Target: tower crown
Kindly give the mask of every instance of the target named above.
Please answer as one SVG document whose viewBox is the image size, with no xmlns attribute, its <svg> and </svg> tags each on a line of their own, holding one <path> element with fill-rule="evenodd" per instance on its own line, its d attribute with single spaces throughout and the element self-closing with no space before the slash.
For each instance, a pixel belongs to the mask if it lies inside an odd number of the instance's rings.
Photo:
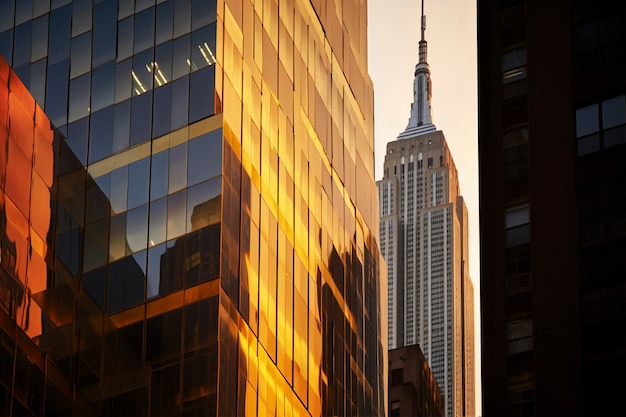
<svg viewBox="0 0 626 417">
<path fill-rule="evenodd" d="M 418 63 L 415 67 L 413 89 L 413 101 L 411 105 L 411 112 L 407 127 L 398 137 L 398 139 L 406 138 L 434 131 L 436 128 L 432 121 L 431 97 L 432 89 L 429 66 L 427 62 L 427 43 L 425 39 L 426 21 L 426 17 L 424 14 L 424 2 L 422 1 L 421 30 L 421 38 L 419 42 L 419 54 Z"/>
</svg>

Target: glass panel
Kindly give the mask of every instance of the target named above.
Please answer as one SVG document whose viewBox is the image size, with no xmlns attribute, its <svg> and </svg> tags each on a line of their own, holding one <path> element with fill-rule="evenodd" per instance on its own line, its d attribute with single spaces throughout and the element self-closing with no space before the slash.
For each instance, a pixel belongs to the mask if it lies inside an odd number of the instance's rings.
<svg viewBox="0 0 626 417">
<path fill-rule="evenodd" d="M 502 54 L 502 63 L 503 81 L 505 84 L 526 78 L 526 53 L 525 48 L 515 50 Z"/>
<path fill-rule="evenodd" d="M 68 133 L 66 142 L 69 146 L 82 165 L 87 165 L 87 145 L 89 130 L 89 118 L 85 118 L 70 124 L 68 127 Z"/>
<path fill-rule="evenodd" d="M 111 172 L 111 190 L 110 197 L 111 207 L 114 213 L 119 213 L 126 211 L 127 203 L 128 177 L 128 166 L 124 166 Z"/>
<path fill-rule="evenodd" d="M 114 110 L 113 105 L 104 109 L 92 114 L 91 118 L 90 133 L 89 158 L 90 163 L 100 160 L 111 155 L 112 150 L 113 132 L 113 120 Z"/>
<path fill-rule="evenodd" d="M 50 14 L 49 37 L 48 64 L 52 65 L 68 58 L 70 53 L 70 39 L 71 17 L 71 6 L 66 6 L 61 9 L 55 10 Z"/>
<path fill-rule="evenodd" d="M 191 60 L 194 65 L 193 70 L 201 68 L 215 64 L 216 60 L 215 53 L 215 25 L 210 25 L 194 32 L 192 35 Z"/>
<path fill-rule="evenodd" d="M 602 102 L 602 111 L 603 129 L 608 129 L 626 123 L 626 96 L 622 95 Z"/>
<path fill-rule="evenodd" d="M 191 28 L 191 0 L 174 0 L 175 5 L 174 8 L 174 38 L 175 38 L 190 32 Z"/>
<path fill-rule="evenodd" d="M 173 56 L 172 79 L 177 79 L 189 73 L 191 64 L 190 57 L 190 36 L 188 35 L 173 41 Z"/>
<path fill-rule="evenodd" d="M 45 102 L 45 96 L 46 76 L 47 68 L 46 59 L 41 60 L 31 65 L 31 73 L 29 90 L 35 100 L 42 106 Z"/>
<path fill-rule="evenodd" d="M 116 67 L 115 62 L 93 71 L 92 88 L 92 93 L 91 112 L 95 112 L 114 103 Z"/>
<path fill-rule="evenodd" d="M 172 81 L 172 42 L 167 42 L 156 47 L 154 68 L 155 70 L 153 74 L 155 86 L 160 86 Z"/>
<path fill-rule="evenodd" d="M 134 13 L 135 0 L 119 0 L 119 12 L 118 17 L 120 20 Z"/>
<path fill-rule="evenodd" d="M 128 18 L 123 20 L 118 23 L 118 43 L 117 60 L 118 62 L 124 59 L 128 58 L 133 55 L 134 29 L 134 20 L 132 16 Z"/>
<path fill-rule="evenodd" d="M 14 23 L 15 4 L 15 0 L 0 1 L 0 33 L 13 27 Z"/>
<path fill-rule="evenodd" d="M 600 149 L 599 134 L 592 134 L 578 139 L 578 155 L 581 156 L 595 152 L 599 151 Z"/>
<path fill-rule="evenodd" d="M 604 131 L 604 147 L 607 148 L 620 145 L 626 143 L 626 124 Z"/>
<path fill-rule="evenodd" d="M 150 162 L 149 158 L 145 158 L 129 165 L 128 199 L 128 208 L 130 209 L 146 203 L 148 202 L 149 188 L 149 182 Z"/>
<path fill-rule="evenodd" d="M 153 51 L 152 49 L 133 56 L 133 68 L 132 72 L 133 84 L 133 95 L 135 96 L 143 94 L 152 89 L 153 83 L 153 77 L 151 71 L 153 59 Z"/>
<path fill-rule="evenodd" d="M 152 115 L 152 92 L 150 91 L 149 93 L 133 98 L 131 105 L 131 130 L 130 145 L 132 146 L 143 142 L 150 139 L 151 135 Z"/>
<path fill-rule="evenodd" d="M 109 269 L 109 278 L 108 297 L 107 304 L 109 313 L 113 313 L 140 303 L 144 300 L 144 295 L 145 277 L 141 267 L 133 256 L 129 256 L 110 264 Z"/>
<path fill-rule="evenodd" d="M 135 36 L 134 41 L 135 53 L 142 51 L 153 46 L 154 44 L 154 27 L 155 23 L 154 18 L 154 8 L 150 8 L 135 15 Z"/>
<path fill-rule="evenodd" d="M 110 229 L 110 235 L 109 258 L 111 261 L 120 259 L 130 254 L 130 250 L 128 250 L 126 242 L 126 212 L 121 215 L 115 216 L 111 218 Z"/>
<path fill-rule="evenodd" d="M 519 207 L 513 207 L 506 210 L 506 218 L 505 225 L 506 223 L 506 228 L 510 228 L 524 224 L 529 222 L 529 210 L 528 206 L 521 206 L 523 207 L 517 206 Z"/>
<path fill-rule="evenodd" d="M 188 173 L 188 184 L 192 185 L 213 177 L 219 175 L 222 169 L 222 138 L 221 129 L 216 131 L 208 133 L 190 141 L 189 142 Z"/>
<path fill-rule="evenodd" d="M 148 220 L 148 205 L 143 205 L 143 206 L 127 211 L 127 222 L 126 226 L 127 236 L 127 242 L 129 247 L 132 252 L 137 252 L 146 248 L 147 246 Z"/>
<path fill-rule="evenodd" d="M 15 14 L 15 24 L 18 25 L 32 18 L 33 6 L 33 0 L 20 0 L 16 1 Z"/>
<path fill-rule="evenodd" d="M 197 185 L 188 189 L 187 206 L 187 230 L 192 231 L 200 229 L 213 224 L 219 223 L 221 218 L 221 177 Z"/>
<path fill-rule="evenodd" d="M 152 298 L 159 295 L 161 275 L 166 267 L 165 257 L 166 245 L 162 244 L 151 248 L 148 251 L 148 269 L 147 273 L 148 281 L 148 298 Z"/>
<path fill-rule="evenodd" d="M 187 169 L 187 142 L 170 149 L 169 172 L 169 193 L 172 193 L 186 187 L 187 183 L 186 181 Z"/>
<path fill-rule="evenodd" d="M 43 58 L 47 56 L 48 46 L 48 16 L 42 16 L 33 22 L 31 61 L 33 62 Z"/>
<path fill-rule="evenodd" d="M 599 124 L 598 103 L 582 108 L 576 110 L 576 134 L 579 138 L 599 131 Z"/>
<path fill-rule="evenodd" d="M 114 59 L 116 55 L 117 37 L 117 0 L 110 0 L 94 4 L 93 41 L 93 66 L 95 67 Z"/>
<path fill-rule="evenodd" d="M 9 65 L 12 65 L 13 37 L 13 28 L 0 34 L 0 54 L 5 58 Z M 1 11 L 0 14 L 1 17 Z"/>
<path fill-rule="evenodd" d="M 70 77 L 73 78 L 87 72 L 91 69 L 91 31 L 71 40 L 71 70 Z"/>
<path fill-rule="evenodd" d="M 510 229 L 507 229 L 506 234 L 506 247 L 508 248 L 521 245 L 529 242 L 529 237 L 530 227 L 527 223 L 525 225 Z"/>
<path fill-rule="evenodd" d="M 131 97 L 131 89 L 134 83 L 132 76 L 132 61 L 129 59 L 118 64 L 116 68 L 116 79 L 115 102 L 118 103 L 126 100 Z"/>
<path fill-rule="evenodd" d="M 173 27 L 173 1 L 168 1 L 168 2 L 161 4 L 157 6 L 156 19 L 156 45 L 166 41 L 172 39 Z"/>
<path fill-rule="evenodd" d="M 214 97 L 215 75 L 215 67 L 213 66 L 191 74 L 190 79 L 190 92 L 189 115 L 189 124 L 207 117 L 214 113 Z"/>
<path fill-rule="evenodd" d="M 154 417 L 163 415 L 168 416 L 172 416 L 179 415 L 180 389 L 180 364 L 176 364 L 167 368 L 153 371 L 152 376 L 151 390 L 152 390 L 151 413 Z"/>
<path fill-rule="evenodd" d="M 153 122 L 153 131 L 154 137 L 159 137 L 171 131 L 170 127 L 171 101 L 172 96 L 171 91 L 172 84 L 168 84 L 154 90 L 154 107 L 153 111 L 154 115 Z"/>
<path fill-rule="evenodd" d="M 149 231 L 149 247 L 158 245 L 166 240 L 167 209 L 167 199 L 160 199 L 151 203 L 150 208 Z"/>
<path fill-rule="evenodd" d="M 92 26 L 92 0 L 74 0 L 73 3 L 72 38 L 87 31 L 91 30 Z"/>
<path fill-rule="evenodd" d="M 195 30 L 206 25 L 210 23 L 215 22 L 216 18 L 216 1 L 196 0 L 192 0 L 192 30 Z"/>
<path fill-rule="evenodd" d="M 131 113 L 130 109 L 131 105 L 131 100 L 127 100 L 114 106 L 114 132 L 112 153 L 115 153 L 128 148 L 129 144 L 130 130 L 130 117 Z"/>
<path fill-rule="evenodd" d="M 32 22 L 27 22 L 15 28 L 14 43 L 13 67 L 18 67 L 25 64 L 30 63 L 32 39 Z"/>
<path fill-rule="evenodd" d="M 186 214 L 186 191 L 181 191 L 168 197 L 167 233 L 167 238 L 172 239 L 185 234 Z"/>
<path fill-rule="evenodd" d="M 87 293 L 103 311 L 105 306 L 106 276 L 105 268 L 103 267 L 88 272 L 83 275 L 83 287 Z"/>
<path fill-rule="evenodd" d="M 168 189 L 168 181 L 169 149 L 152 156 L 150 195 L 151 200 L 155 200 L 164 196 L 167 195 Z"/>
<path fill-rule="evenodd" d="M 184 77 L 184 78 L 177 80 L 173 83 L 172 90 L 171 124 L 171 129 L 174 130 L 179 128 L 188 124 L 188 119 L 189 113 L 188 109 L 189 101 L 189 77 Z"/>
<path fill-rule="evenodd" d="M 90 83 L 90 74 L 85 74 L 85 75 L 75 79 L 70 82 L 70 99 L 69 104 L 70 104 L 68 120 L 70 123 L 74 121 L 89 115 Z"/>
</svg>

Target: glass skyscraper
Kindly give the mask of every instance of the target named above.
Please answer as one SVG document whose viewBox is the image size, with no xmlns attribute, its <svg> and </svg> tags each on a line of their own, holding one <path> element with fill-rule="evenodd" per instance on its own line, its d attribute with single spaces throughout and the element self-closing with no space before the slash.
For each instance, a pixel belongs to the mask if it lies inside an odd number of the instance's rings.
<svg viewBox="0 0 626 417">
<path fill-rule="evenodd" d="M 272 415 L 385 415 L 386 325 L 378 300 L 386 278 L 378 247 L 377 193 L 373 178 L 373 91 L 367 70 L 366 3 L 283 0 L 0 0 L 0 244 L 0 415 Z"/>
</svg>

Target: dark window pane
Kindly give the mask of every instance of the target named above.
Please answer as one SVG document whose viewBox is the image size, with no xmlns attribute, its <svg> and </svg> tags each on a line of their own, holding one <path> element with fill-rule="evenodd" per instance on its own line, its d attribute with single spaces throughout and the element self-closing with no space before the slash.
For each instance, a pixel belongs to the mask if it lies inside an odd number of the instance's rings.
<svg viewBox="0 0 626 417">
<path fill-rule="evenodd" d="M 120 215 L 111 217 L 110 228 L 110 238 L 109 257 L 110 261 L 118 260 L 130 254 L 130 251 L 126 242 L 126 212 Z"/>
<path fill-rule="evenodd" d="M 185 224 L 186 222 L 186 191 L 181 191 L 168 197 L 167 234 L 167 239 L 173 239 L 185 234 L 186 230 Z"/>
<path fill-rule="evenodd" d="M 187 186 L 187 143 L 182 144 L 170 149 L 169 172 L 169 193 L 172 193 L 181 189 Z"/>
<path fill-rule="evenodd" d="M 172 80 L 172 42 L 166 42 L 156 47 L 154 69 L 154 86 L 160 86 L 164 85 Z"/>
<path fill-rule="evenodd" d="M 181 340 L 182 312 L 181 308 L 147 320 L 146 343 L 146 362 L 151 363 L 165 364 L 168 363 L 179 362 L 181 357 Z"/>
<path fill-rule="evenodd" d="M 216 62 L 215 51 L 215 34 L 216 30 L 214 24 L 195 31 L 192 35 L 191 60 L 193 64 L 191 71 L 212 65 Z"/>
<path fill-rule="evenodd" d="M 5 58 L 9 65 L 12 65 L 13 38 L 13 28 L 4 32 L 0 33 L 0 54 Z M 0 12 L 1 15 L 1 9 Z"/>
<path fill-rule="evenodd" d="M 192 30 L 195 30 L 206 25 L 210 23 L 215 22 L 216 18 L 216 2 L 212 1 L 200 0 L 192 0 Z"/>
<path fill-rule="evenodd" d="M 137 13 L 145 9 L 154 5 L 155 1 L 156 0 L 136 0 L 136 4 L 135 11 Z"/>
<path fill-rule="evenodd" d="M 106 218 L 86 225 L 84 235 L 85 249 L 83 253 L 83 267 L 84 271 L 88 271 L 105 266 L 107 262 L 109 242 L 108 241 L 109 234 L 108 227 L 108 220 Z"/>
<path fill-rule="evenodd" d="M 115 102 L 118 103 L 123 101 L 131 97 L 131 90 L 134 82 L 132 78 L 132 61 L 133 60 L 129 59 L 118 64 L 116 68 L 116 79 Z"/>
<path fill-rule="evenodd" d="M 131 210 L 130 207 L 127 213 L 126 238 L 129 247 L 132 252 L 137 252 L 146 249 L 147 244 L 148 224 L 148 205 L 144 205 Z M 129 176 L 129 184 L 131 179 Z"/>
<path fill-rule="evenodd" d="M 154 8 L 150 8 L 135 15 L 135 32 L 134 43 L 135 53 L 142 51 L 153 46 L 154 44 Z"/>
<path fill-rule="evenodd" d="M 579 138 L 599 131 L 599 121 L 598 104 L 594 104 L 589 106 L 582 108 L 576 110 L 576 134 Z"/>
<path fill-rule="evenodd" d="M 222 144 L 221 129 L 201 136 L 189 142 L 188 171 L 188 185 L 193 185 L 205 180 L 221 174 L 222 166 Z"/>
<path fill-rule="evenodd" d="M 107 304 L 109 313 L 113 313 L 140 303 L 144 300 L 144 285 L 145 277 L 141 268 L 137 263 L 134 257 L 130 256 L 109 264 L 109 277 L 108 300 Z"/>
<path fill-rule="evenodd" d="M 113 131 L 113 118 L 114 112 L 113 105 L 104 109 L 92 114 L 91 120 L 90 133 L 89 158 L 90 163 L 100 160 L 111 155 L 112 151 Z"/>
<path fill-rule="evenodd" d="M 174 0 L 175 4 L 174 9 L 174 38 L 175 38 L 190 32 L 191 30 L 191 0 Z"/>
<path fill-rule="evenodd" d="M 92 26 L 92 0 L 73 0 L 73 7 L 72 38 L 87 31 L 91 30 Z"/>
<path fill-rule="evenodd" d="M 53 124 L 58 127 L 67 124 L 67 118 L 68 93 L 69 71 L 69 58 L 53 65 L 49 62 L 47 82 L 46 93 L 46 102 L 45 111 Z"/>
<path fill-rule="evenodd" d="M 188 35 L 173 41 L 173 54 L 172 79 L 177 79 L 189 73 L 191 64 L 190 57 L 190 36 Z"/>
<path fill-rule="evenodd" d="M 529 242 L 529 238 L 530 226 L 528 224 L 511 229 L 507 229 L 506 234 L 506 247 L 509 248 L 521 245 Z"/>
<path fill-rule="evenodd" d="M 84 118 L 73 123 L 69 124 L 67 139 L 66 141 L 71 149 L 82 165 L 87 165 L 87 145 L 89 130 L 89 118 Z"/>
<path fill-rule="evenodd" d="M 115 59 L 117 42 L 116 34 L 117 30 L 117 0 L 109 0 L 95 4 L 94 11 L 93 34 L 93 63 L 94 67 L 109 61 Z"/>
<path fill-rule="evenodd" d="M 33 62 L 43 58 L 47 56 L 48 46 L 48 15 L 40 17 L 33 22 L 32 33 L 32 41 L 31 62 Z"/>
<path fill-rule="evenodd" d="M 184 77 L 184 78 L 177 80 L 173 83 L 172 90 L 171 124 L 171 129 L 175 130 L 188 124 L 188 119 L 189 111 L 188 113 L 189 95 L 189 77 Z"/>
<path fill-rule="evenodd" d="M 38 17 L 50 11 L 50 0 L 37 0 L 39 1 L 35 1 L 33 11 L 33 17 Z M 11 3 L 11 0 L 7 1 Z M 0 13 L 1 15 L 1 10 Z"/>
<path fill-rule="evenodd" d="M 129 209 L 148 203 L 149 182 L 150 162 L 149 158 L 144 158 L 129 165 L 128 201 L 128 207 Z"/>
<path fill-rule="evenodd" d="M 68 120 L 70 123 L 74 121 L 89 115 L 90 85 L 90 74 L 85 74 L 84 76 L 74 79 L 70 82 L 70 88 L 69 113 Z"/>
<path fill-rule="evenodd" d="M 150 139 L 151 135 L 152 115 L 152 91 L 132 99 L 131 108 L 131 130 L 130 145 L 132 146 L 143 142 Z"/>
<path fill-rule="evenodd" d="M 578 155 L 581 156 L 599 151 L 600 149 L 600 145 L 599 134 L 596 133 L 591 135 L 585 136 L 578 139 Z"/>
<path fill-rule="evenodd" d="M 133 53 L 133 39 L 134 26 L 133 28 L 134 20 L 132 16 L 128 18 L 123 20 L 118 23 L 118 43 L 117 60 L 118 62 L 122 60 L 130 57 Z"/>
<path fill-rule="evenodd" d="M 71 2 L 71 0 L 51 0 L 51 10 L 54 10 Z"/>
<path fill-rule="evenodd" d="M 33 5 L 33 0 L 17 0 L 15 7 L 15 25 L 19 25 L 28 20 L 32 19 Z"/>
<path fill-rule="evenodd" d="M 13 27 L 14 23 L 15 4 L 15 0 L 5 0 L 0 2 L 0 32 L 3 32 Z"/>
<path fill-rule="evenodd" d="M 95 112 L 114 103 L 115 93 L 116 64 L 114 62 L 102 67 L 101 67 L 93 71 L 92 88 L 91 112 Z"/>
<path fill-rule="evenodd" d="M 131 100 L 127 100 L 123 102 L 115 105 L 114 116 L 114 128 L 113 147 L 112 152 L 115 153 L 128 148 L 129 144 L 130 130 L 130 114 Z"/>
<path fill-rule="evenodd" d="M 165 256 L 166 244 L 159 245 L 149 248 L 148 253 L 148 268 L 147 272 L 148 282 L 148 298 L 152 298 L 159 295 L 160 289 L 161 273 L 166 269 Z"/>
<path fill-rule="evenodd" d="M 152 376 L 151 388 L 152 392 L 151 409 L 151 415 L 156 416 L 164 415 L 169 416 L 179 415 L 180 371 L 180 365 L 176 364 L 167 368 L 153 371 Z"/>
<path fill-rule="evenodd" d="M 47 64 L 45 59 L 43 59 L 38 61 L 31 65 L 31 75 L 29 89 L 30 92 L 35 99 L 42 107 L 45 103 L 45 94 L 46 80 Z"/>
<path fill-rule="evenodd" d="M 607 129 L 624 124 L 626 123 L 626 96 L 622 95 L 602 102 L 602 111 L 603 129 Z"/>
<path fill-rule="evenodd" d="M 149 241 L 149 247 L 158 245 L 166 240 L 167 210 L 167 199 L 164 198 L 159 200 L 152 202 L 150 206 L 150 213 L 148 237 Z"/>
<path fill-rule="evenodd" d="M 48 56 L 49 66 L 68 58 L 70 53 L 70 39 L 71 17 L 71 5 L 54 11 L 50 15 L 48 50 Z"/>
<path fill-rule="evenodd" d="M 118 17 L 120 20 L 134 13 L 134 0 L 119 0 L 119 13 Z"/>
<path fill-rule="evenodd" d="M 153 53 L 152 49 L 133 56 L 133 70 L 132 74 L 133 82 L 133 96 L 141 95 L 152 89 L 153 76 L 151 72 L 152 71 Z"/>
<path fill-rule="evenodd" d="M 104 312 L 105 304 L 106 278 L 105 268 L 103 267 L 91 271 L 84 274 L 83 283 L 84 288 L 87 293 Z"/>
<path fill-rule="evenodd" d="M 156 45 L 169 40 L 172 39 L 173 27 L 173 1 L 168 1 L 168 2 L 161 4 L 157 6 L 156 19 Z"/>
<path fill-rule="evenodd" d="M 153 133 L 154 137 L 158 137 L 170 132 L 170 128 L 171 96 L 171 84 L 167 84 L 154 90 L 154 106 L 153 129 Z"/>
<path fill-rule="evenodd" d="M 167 195 L 168 189 L 168 180 L 169 150 L 168 150 L 152 155 L 151 179 L 150 190 L 150 197 L 152 201 Z"/>
<path fill-rule="evenodd" d="M 119 213 L 126 211 L 127 205 L 128 176 L 128 166 L 126 165 L 111 172 L 111 187 L 110 200 L 112 209 L 114 213 Z"/>
<path fill-rule="evenodd" d="M 211 66 L 200 71 L 194 73 L 190 75 L 190 92 L 189 115 L 189 124 L 207 117 L 214 113 L 214 97 L 215 75 L 215 67 Z"/>
<path fill-rule="evenodd" d="M 626 143 L 626 124 L 604 131 L 604 147 L 607 148 L 620 145 Z"/>
<path fill-rule="evenodd" d="M 32 39 L 32 22 L 27 22 L 15 28 L 14 50 L 13 61 L 13 67 L 18 67 L 25 64 L 30 63 Z"/>
<path fill-rule="evenodd" d="M 88 72 L 91 68 L 91 31 L 73 39 L 71 43 L 71 72 L 70 77 L 73 78 Z"/>
<path fill-rule="evenodd" d="M 187 206 L 187 231 L 194 231 L 212 225 L 219 223 L 221 219 L 221 177 L 213 179 L 197 185 L 188 189 Z"/>
</svg>

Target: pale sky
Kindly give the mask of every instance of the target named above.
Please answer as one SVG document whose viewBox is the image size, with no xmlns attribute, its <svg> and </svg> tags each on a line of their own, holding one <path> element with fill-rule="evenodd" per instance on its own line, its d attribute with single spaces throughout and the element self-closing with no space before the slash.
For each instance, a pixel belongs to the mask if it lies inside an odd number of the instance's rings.
<svg viewBox="0 0 626 417">
<path fill-rule="evenodd" d="M 433 121 L 438 130 L 443 130 L 458 171 L 461 191 L 465 199 L 469 215 L 469 231 L 470 273 L 475 287 L 476 393 L 477 416 L 482 415 L 480 395 L 480 321 L 479 286 L 480 282 L 478 188 L 477 121 L 476 0 L 425 0 L 427 59 L 431 69 Z M 368 0 L 369 72 L 374 84 L 376 161 L 376 180 L 381 179 L 386 145 L 405 129 L 409 119 L 415 66 L 418 61 L 418 45 L 420 34 L 421 0 Z"/>
</svg>

